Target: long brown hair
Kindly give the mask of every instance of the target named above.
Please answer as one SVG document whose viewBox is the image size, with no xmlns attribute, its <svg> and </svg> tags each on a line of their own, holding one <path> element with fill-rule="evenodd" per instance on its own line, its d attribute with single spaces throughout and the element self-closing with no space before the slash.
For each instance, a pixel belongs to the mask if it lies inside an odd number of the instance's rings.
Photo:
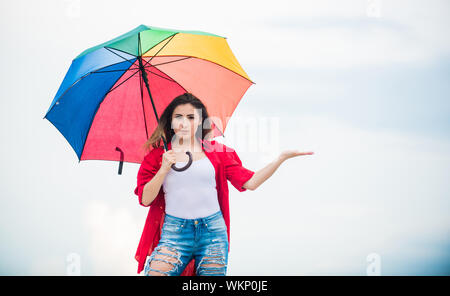
<svg viewBox="0 0 450 296">
<path fill-rule="evenodd" d="M 175 133 L 171 127 L 172 115 L 175 108 L 179 105 L 187 104 L 191 104 L 195 109 L 201 109 L 202 114 L 201 115 L 202 121 L 199 125 L 195 134 L 195 137 L 200 140 L 204 140 L 207 136 L 211 135 L 211 128 L 207 126 L 211 126 L 211 122 L 208 124 L 204 124 L 205 120 L 207 120 L 209 116 L 206 109 L 205 105 L 196 97 L 190 93 L 185 93 L 173 99 L 171 103 L 166 107 L 159 119 L 157 127 L 153 133 L 143 146 L 145 153 L 153 149 L 150 147 L 157 148 L 163 146 L 163 142 L 161 138 L 162 137 L 166 138 L 166 142 L 170 142 Z"/>
</svg>

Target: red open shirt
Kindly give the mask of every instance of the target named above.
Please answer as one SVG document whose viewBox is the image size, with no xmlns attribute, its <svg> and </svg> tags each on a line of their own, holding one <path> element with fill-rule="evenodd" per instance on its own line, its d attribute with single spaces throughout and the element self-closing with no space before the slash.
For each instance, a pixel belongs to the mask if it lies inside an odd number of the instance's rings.
<svg viewBox="0 0 450 296">
<path fill-rule="evenodd" d="M 245 168 L 235 151 L 231 148 L 214 140 L 210 141 L 204 140 L 202 150 L 214 166 L 216 182 L 217 196 L 223 217 L 227 226 L 228 242 L 230 242 L 230 225 L 229 202 L 229 194 L 227 180 L 229 180 L 236 189 L 241 192 L 247 190 L 241 186 L 252 177 L 255 172 Z M 159 242 L 165 215 L 165 203 L 164 192 L 161 185 L 159 193 L 149 206 L 150 207 L 143 231 L 140 240 L 135 257 L 138 262 L 138 274 L 143 270 L 147 256 L 151 254 Z M 163 147 L 153 149 L 144 157 L 137 176 L 137 186 L 134 192 L 139 198 L 139 202 L 143 207 L 142 200 L 142 195 L 145 184 L 151 180 L 161 167 L 162 155 L 165 151 Z M 191 276 L 196 275 L 195 270 L 194 259 L 192 259 L 181 274 L 183 276 Z M 169 141 L 167 149 L 171 150 L 171 144 Z"/>
</svg>

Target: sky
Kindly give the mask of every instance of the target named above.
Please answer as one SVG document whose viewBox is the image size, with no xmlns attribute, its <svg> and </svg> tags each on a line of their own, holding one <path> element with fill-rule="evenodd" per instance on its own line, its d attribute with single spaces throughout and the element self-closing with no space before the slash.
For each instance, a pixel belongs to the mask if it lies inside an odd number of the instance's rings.
<svg viewBox="0 0 450 296">
<path fill-rule="evenodd" d="M 114 38 L 141 25 L 210 32 L 225 37 L 242 67 L 254 82 L 238 105 L 220 141 L 236 149 L 245 167 L 257 171 L 275 159 L 285 149 L 313 151 L 314 155 L 297 157 L 285 161 L 272 176 L 255 191 L 238 192 L 230 183 L 231 241 L 227 275 L 450 275 L 450 192 L 448 182 L 450 163 L 450 38 L 448 33 L 450 5 L 448 1 L 395 1 L 367 0 L 343 1 L 170 1 L 127 1 L 94 1 L 78 0 L 26 1 L 1 1 L 1 48 L 0 129 L 2 141 L 0 156 L 2 165 L 0 187 L 0 275 L 137 275 L 137 264 L 134 257 L 148 210 L 140 205 L 134 192 L 139 164 L 125 163 L 122 175 L 117 175 L 118 163 L 106 161 L 78 161 L 75 152 L 51 123 L 43 119 L 73 59 L 84 50 Z"/>
</svg>

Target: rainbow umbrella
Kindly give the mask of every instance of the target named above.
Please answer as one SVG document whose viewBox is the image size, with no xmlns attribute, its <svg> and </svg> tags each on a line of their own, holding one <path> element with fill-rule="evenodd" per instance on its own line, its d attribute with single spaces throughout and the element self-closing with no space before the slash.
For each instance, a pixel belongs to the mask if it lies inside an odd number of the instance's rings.
<svg viewBox="0 0 450 296">
<path fill-rule="evenodd" d="M 88 49 L 84 51 L 74 59 L 44 118 L 50 121 L 66 139 L 75 151 L 79 161 L 84 160 L 103 160 L 120 161 L 119 174 L 121 174 L 123 162 L 141 163 L 145 155 L 141 148 L 158 124 L 158 116 L 175 97 L 187 92 L 192 93 L 204 103 L 210 116 L 218 118 L 221 122 L 213 122 L 213 137 L 223 135 L 229 118 L 247 90 L 253 83 L 243 69 L 232 52 L 225 37 L 199 31 L 185 31 L 152 27 L 141 25 L 135 29 L 116 38 Z M 185 168 L 174 170 L 181 170 L 187 168 L 193 160 L 189 153 L 190 160 Z M 163 139 L 166 151 L 168 143 Z"/>
</svg>

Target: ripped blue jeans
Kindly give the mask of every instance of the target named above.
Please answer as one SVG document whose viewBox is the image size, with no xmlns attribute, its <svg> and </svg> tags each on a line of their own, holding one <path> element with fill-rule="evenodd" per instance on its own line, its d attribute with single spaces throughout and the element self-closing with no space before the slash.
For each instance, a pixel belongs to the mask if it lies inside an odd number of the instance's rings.
<svg viewBox="0 0 450 296">
<path fill-rule="evenodd" d="M 193 257 L 195 260 L 195 269 L 197 275 L 211 276 L 225 276 L 226 274 L 228 259 L 228 243 L 227 228 L 221 211 L 219 211 L 207 217 L 192 219 L 187 219 L 176 217 L 166 214 L 159 243 L 147 259 L 144 270 L 145 276 L 157 275 L 179 276 Z"/>
</svg>

